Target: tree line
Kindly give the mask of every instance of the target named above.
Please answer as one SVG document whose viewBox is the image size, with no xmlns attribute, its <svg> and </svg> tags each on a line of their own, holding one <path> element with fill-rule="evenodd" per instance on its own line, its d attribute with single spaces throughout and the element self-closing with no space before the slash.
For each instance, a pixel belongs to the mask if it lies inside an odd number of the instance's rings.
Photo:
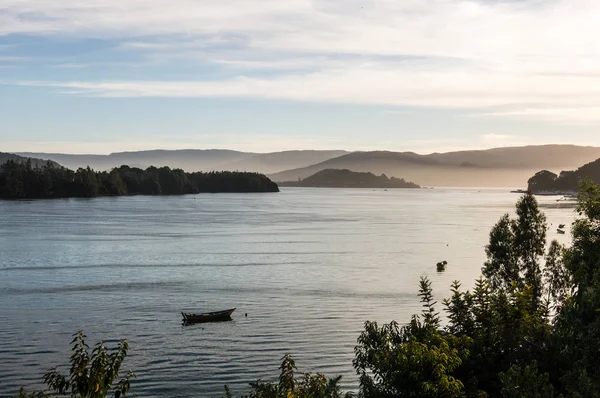
<svg viewBox="0 0 600 398">
<path fill-rule="evenodd" d="M 73 171 L 49 161 L 42 166 L 32 166 L 31 161 L 22 162 L 10 160 L 0 166 L 0 199 L 82 198 L 89 198 L 101 196 L 142 195 L 172 195 L 225 192 L 275 192 L 279 190 L 277 184 L 261 174 L 246 172 L 199 172 L 187 173 L 180 169 L 171 169 L 167 167 L 150 167 L 145 170 L 133 167 L 123 166 L 107 171 L 97 172 L 88 167 Z"/>
<path fill-rule="evenodd" d="M 433 297 L 431 282 L 426 278 L 421 279 L 419 289 L 423 310 L 403 325 L 393 322 L 381 325 L 368 321 L 358 339 L 353 363 L 360 380 L 358 396 L 363 398 L 440 397 L 494 397 L 579 398 L 600 396 L 600 219 L 600 186 L 585 182 L 578 192 L 578 219 L 572 225 L 572 247 L 564 247 L 556 241 L 546 242 L 547 222 L 533 194 L 524 194 L 516 204 L 516 217 L 505 214 L 491 230 L 486 248 L 487 259 L 472 291 L 463 290 L 459 281 L 453 282 L 451 296 L 442 302 L 445 317 L 439 313 Z M 295 376 L 296 367 L 290 356 L 284 356 L 279 381 L 271 383 L 260 381 L 251 384 L 250 398 L 300 398 L 353 396 L 340 392 L 339 377 L 330 379 L 320 374 Z M 111 390 L 117 398 L 130 385 L 126 378 Z M 46 378 L 52 390 L 57 391 L 54 373 L 49 372 Z M 79 388 L 77 383 L 71 382 L 71 388 Z M 233 396 L 226 387 L 226 397 Z"/>
<path fill-rule="evenodd" d="M 279 185 L 284 186 L 315 187 L 353 188 L 420 188 L 420 186 L 410 181 L 406 181 L 402 178 L 393 177 L 389 178 L 384 174 L 378 176 L 370 172 L 357 172 L 346 169 L 324 169 L 304 179 L 293 181 L 280 182 Z"/>
<path fill-rule="evenodd" d="M 561 171 L 559 175 L 547 170 L 540 171 L 528 180 L 528 190 L 535 193 L 545 191 L 549 192 L 568 191 L 577 191 L 578 187 L 582 180 L 588 179 L 600 184 L 600 158 L 598 160 L 588 163 L 573 171 Z"/>
</svg>

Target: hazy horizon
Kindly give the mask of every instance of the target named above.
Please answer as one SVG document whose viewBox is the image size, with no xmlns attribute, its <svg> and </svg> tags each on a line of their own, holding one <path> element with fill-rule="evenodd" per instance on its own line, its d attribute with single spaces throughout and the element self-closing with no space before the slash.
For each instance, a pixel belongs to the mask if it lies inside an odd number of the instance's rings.
<svg viewBox="0 0 600 398">
<path fill-rule="evenodd" d="M 495 149 L 539 146 L 568 145 L 586 147 L 600 147 L 600 145 L 565 143 L 551 142 L 547 143 L 516 145 L 507 145 L 483 147 L 464 147 L 432 149 L 428 149 L 422 148 L 421 150 L 380 148 L 350 149 L 342 147 L 320 148 L 310 148 L 306 147 L 290 148 L 284 148 L 267 151 L 260 151 L 240 149 L 233 147 L 154 147 L 150 146 L 137 149 L 134 148 L 107 152 L 78 152 L 56 151 L 44 150 L 43 146 L 38 150 L 7 150 L 3 145 L 0 152 L 19 154 L 42 154 L 94 156 L 107 156 L 112 154 L 121 153 L 149 152 L 154 151 L 230 151 L 248 153 L 253 153 L 257 155 L 284 152 L 311 151 L 336 151 L 357 152 L 413 152 L 420 155 L 426 155 L 438 153 L 443 153 L 467 151 L 483 151 Z"/>
</svg>

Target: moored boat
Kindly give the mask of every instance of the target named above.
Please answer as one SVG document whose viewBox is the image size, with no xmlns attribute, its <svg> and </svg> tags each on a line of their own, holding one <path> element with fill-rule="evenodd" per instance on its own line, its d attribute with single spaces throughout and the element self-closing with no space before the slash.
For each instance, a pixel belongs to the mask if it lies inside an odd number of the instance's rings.
<svg viewBox="0 0 600 398">
<path fill-rule="evenodd" d="M 228 320 L 231 318 L 231 314 L 235 311 L 235 308 L 231 309 L 220 311 L 201 313 L 181 313 L 183 317 L 183 321 L 187 323 L 207 322 Z"/>
</svg>

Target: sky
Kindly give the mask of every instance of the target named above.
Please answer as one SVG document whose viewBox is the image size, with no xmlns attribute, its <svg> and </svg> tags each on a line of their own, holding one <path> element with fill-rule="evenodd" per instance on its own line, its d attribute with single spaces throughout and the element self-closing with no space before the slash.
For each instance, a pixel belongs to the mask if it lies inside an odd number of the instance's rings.
<svg viewBox="0 0 600 398">
<path fill-rule="evenodd" d="M 550 143 L 600 145 L 600 0 L 143 0 L 1 0 L 0 5 L 0 152 L 108 153 L 128 150 L 198 148 L 221 148 L 261 152 L 295 149 L 395 150 L 425 152 Z"/>
</svg>

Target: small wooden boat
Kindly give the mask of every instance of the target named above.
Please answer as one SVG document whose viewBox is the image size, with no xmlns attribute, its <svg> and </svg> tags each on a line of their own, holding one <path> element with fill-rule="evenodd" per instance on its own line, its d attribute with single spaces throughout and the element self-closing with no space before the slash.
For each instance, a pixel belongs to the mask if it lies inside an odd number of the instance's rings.
<svg viewBox="0 0 600 398">
<path fill-rule="evenodd" d="M 231 318 L 231 314 L 235 311 L 235 308 L 221 311 L 201 313 L 193 314 L 195 313 L 186 313 L 182 312 L 183 320 L 184 322 L 189 323 L 208 322 L 229 320 Z"/>
</svg>

